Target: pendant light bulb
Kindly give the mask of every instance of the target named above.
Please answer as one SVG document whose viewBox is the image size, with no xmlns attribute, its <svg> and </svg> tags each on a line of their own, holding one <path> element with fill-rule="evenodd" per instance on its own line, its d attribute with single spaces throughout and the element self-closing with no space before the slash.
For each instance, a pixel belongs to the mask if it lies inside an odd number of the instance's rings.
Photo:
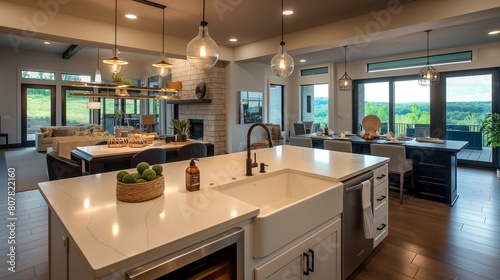
<svg viewBox="0 0 500 280">
<path fill-rule="evenodd" d="M 219 48 L 215 41 L 210 37 L 207 26 L 208 24 L 205 20 L 205 0 L 203 2 L 203 19 L 200 24 L 199 28 L 198 35 L 189 42 L 186 49 L 186 56 L 188 61 L 193 68 L 203 70 L 209 70 L 213 68 L 217 62 L 219 58 Z"/>
<path fill-rule="evenodd" d="M 109 67 L 111 72 L 115 74 L 120 72 L 121 70 L 121 66 L 123 65 L 127 65 L 128 63 L 127 61 L 121 60 L 117 57 L 117 0 L 115 0 L 115 13 L 114 40 L 114 44 L 113 57 L 108 59 L 103 60 L 103 63 L 111 65 Z"/>
<path fill-rule="evenodd" d="M 159 68 L 158 73 L 159 75 L 163 77 L 167 75 L 168 71 L 169 68 L 173 68 L 173 65 L 165 61 L 164 42 L 164 31 L 165 23 L 164 25 L 165 19 L 164 20 L 165 14 L 165 7 L 161 10 L 163 10 L 163 14 L 162 21 L 163 25 L 162 32 L 162 58 L 160 62 L 152 64 L 153 67 L 155 67 Z"/>
<path fill-rule="evenodd" d="M 281 2 L 281 7 L 282 11 L 281 16 L 281 36 L 282 38 L 278 52 L 272 59 L 270 63 L 271 69 L 274 74 L 279 77 L 284 78 L 290 76 L 294 69 L 294 60 L 290 55 L 286 53 L 285 47 L 285 43 L 283 37 L 284 37 L 283 18 L 283 0 Z"/>
<path fill-rule="evenodd" d="M 343 76 L 339 79 L 338 84 L 338 89 L 342 91 L 348 91 L 352 90 L 352 79 L 348 76 L 347 71 L 347 46 L 344 46 L 345 59 L 344 60 L 345 72 Z"/>
<path fill-rule="evenodd" d="M 432 30 L 426 30 L 427 36 L 427 65 L 420 70 L 418 74 L 419 78 L 418 83 L 423 86 L 430 86 L 430 85 L 434 86 L 440 83 L 440 72 L 430 65 L 429 60 L 429 32 Z"/>
<path fill-rule="evenodd" d="M 294 63 L 293 59 L 290 55 L 286 53 L 285 47 L 285 43 L 281 41 L 280 46 L 278 52 L 272 59 L 270 64 L 272 72 L 277 76 L 283 78 L 290 76 L 294 69 Z"/>
<path fill-rule="evenodd" d="M 95 83 L 101 83 L 102 81 L 101 68 L 100 70 L 99 63 L 100 62 L 99 55 L 99 47 L 97 50 L 97 68 L 95 69 L 94 80 Z"/>
</svg>

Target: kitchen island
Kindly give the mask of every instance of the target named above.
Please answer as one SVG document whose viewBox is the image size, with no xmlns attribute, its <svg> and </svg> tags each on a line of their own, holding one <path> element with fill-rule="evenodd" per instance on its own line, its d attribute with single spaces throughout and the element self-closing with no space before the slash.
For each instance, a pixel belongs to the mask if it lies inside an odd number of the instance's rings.
<svg viewBox="0 0 500 280">
<path fill-rule="evenodd" d="M 39 188 L 49 207 L 49 254 L 51 279 L 125 279 L 126 272 L 159 258 L 163 257 L 235 227 L 245 228 L 245 279 L 251 279 L 254 267 L 260 263 L 252 258 L 251 234 L 246 230 L 259 213 L 259 208 L 212 189 L 229 183 L 242 182 L 265 175 L 254 168 L 252 177 L 245 176 L 246 152 L 232 154 L 203 158 L 197 164 L 201 173 L 201 191 L 189 193 L 185 189 L 185 169 L 190 161 L 183 161 L 164 164 L 165 190 L 163 195 L 155 199 L 139 203 L 126 203 L 117 201 L 115 196 L 116 172 L 105 173 L 56 181 L 39 183 Z M 326 178 L 332 181 L 332 188 L 342 188 L 338 182 L 344 181 L 384 165 L 389 159 L 384 158 L 288 146 L 280 146 L 256 151 L 258 162 L 267 164 L 266 171 L 268 175 L 286 169 L 298 170 Z M 335 207 L 342 209 L 342 197 L 338 201 Z"/>
</svg>

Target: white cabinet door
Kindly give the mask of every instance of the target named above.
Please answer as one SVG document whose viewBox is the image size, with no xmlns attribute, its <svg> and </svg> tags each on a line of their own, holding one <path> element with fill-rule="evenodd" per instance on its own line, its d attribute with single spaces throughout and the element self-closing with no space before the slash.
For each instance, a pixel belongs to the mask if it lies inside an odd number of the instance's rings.
<svg viewBox="0 0 500 280">
<path fill-rule="evenodd" d="M 56 215 L 49 209 L 49 224 L 50 222 L 49 231 L 50 232 L 49 239 L 49 267 L 50 279 L 58 280 L 67 279 L 68 277 L 68 250 L 69 242 L 68 235 L 65 231 L 62 223 Z"/>
<path fill-rule="evenodd" d="M 341 219 L 338 218 L 328 225 L 312 234 L 310 237 L 255 269 L 255 280 L 284 280 L 317 279 L 319 280 L 326 279 L 330 280 L 341 279 Z M 309 258 L 309 268 L 307 264 L 307 258 Z"/>
<path fill-rule="evenodd" d="M 309 250 L 305 253 L 314 254 L 314 271 L 310 272 L 309 279 L 313 280 L 330 279 L 341 279 L 341 220 L 339 219 L 308 239 L 308 246 Z"/>
</svg>

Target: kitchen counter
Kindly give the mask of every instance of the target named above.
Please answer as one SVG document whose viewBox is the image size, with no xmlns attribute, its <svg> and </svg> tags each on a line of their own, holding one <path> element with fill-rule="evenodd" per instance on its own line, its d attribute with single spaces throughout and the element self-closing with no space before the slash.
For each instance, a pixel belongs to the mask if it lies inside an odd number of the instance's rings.
<svg viewBox="0 0 500 280">
<path fill-rule="evenodd" d="M 73 240 L 93 277 L 99 277 L 149 259 L 153 259 L 165 253 L 180 249 L 184 245 L 226 228 L 257 216 L 259 212 L 258 208 L 211 189 L 213 187 L 248 178 L 245 174 L 245 152 L 202 158 L 197 164 L 201 172 L 201 191 L 189 193 L 184 189 L 185 169 L 188 165 L 189 161 L 164 164 L 165 190 L 164 194 L 158 198 L 146 202 L 136 203 L 126 203 L 117 201 L 115 196 L 116 172 L 105 173 L 56 181 L 39 183 L 39 188 L 51 211 L 58 217 Z M 382 165 L 389 160 L 384 158 L 289 146 L 280 146 L 272 148 L 254 151 L 257 155 L 257 162 L 268 164 L 267 173 L 288 168 L 330 177 L 335 181 L 342 181 Z M 257 168 L 253 168 L 254 176 L 261 176 Z"/>
</svg>

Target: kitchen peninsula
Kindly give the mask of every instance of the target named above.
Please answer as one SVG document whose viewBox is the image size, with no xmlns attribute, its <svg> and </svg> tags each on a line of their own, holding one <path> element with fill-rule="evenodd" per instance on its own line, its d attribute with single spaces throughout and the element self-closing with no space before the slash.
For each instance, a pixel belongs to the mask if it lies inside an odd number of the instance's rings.
<svg viewBox="0 0 500 280">
<path fill-rule="evenodd" d="M 264 210 L 213 189 L 228 184 L 243 183 L 289 169 L 330 181 L 339 199 L 323 206 L 342 210 L 342 184 L 339 183 L 382 167 L 389 160 L 385 158 L 289 146 L 279 146 L 275 148 L 256 150 L 258 162 L 267 164 L 266 173 L 260 173 L 258 168 L 253 169 L 254 176 L 245 176 L 245 152 L 202 158 L 197 164 L 201 173 L 201 191 L 188 193 L 185 189 L 185 169 L 190 161 L 183 161 L 164 164 L 165 190 L 163 195 L 155 199 L 139 203 L 126 203 L 117 201 L 115 196 L 116 172 L 105 173 L 56 181 L 39 183 L 39 188 L 49 207 L 49 263 L 51 279 L 125 279 L 126 272 L 237 227 L 244 228 L 244 279 L 253 279 L 253 269 L 279 254 L 284 254 L 286 249 L 294 250 L 294 248 L 279 249 L 265 258 L 253 259 L 251 221 Z M 295 217 L 290 217 L 291 222 L 298 223 Z M 334 220 L 340 221 L 340 211 Z"/>
</svg>

